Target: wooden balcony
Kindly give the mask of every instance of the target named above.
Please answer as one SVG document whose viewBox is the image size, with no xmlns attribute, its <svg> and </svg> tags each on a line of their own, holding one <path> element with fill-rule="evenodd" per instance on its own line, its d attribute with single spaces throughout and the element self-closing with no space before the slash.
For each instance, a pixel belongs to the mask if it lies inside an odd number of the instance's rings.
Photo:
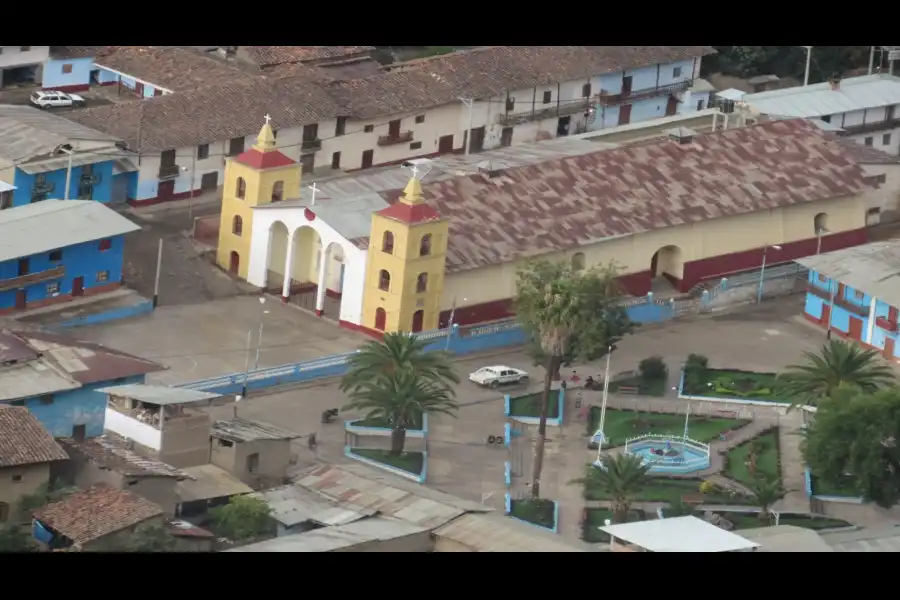
<svg viewBox="0 0 900 600">
<path fill-rule="evenodd" d="M 610 107 L 659 96 L 675 94 L 687 90 L 693 83 L 689 80 L 672 84 L 637 90 L 633 90 L 626 94 L 619 93 L 613 94 L 602 90 L 598 96 L 598 103 L 603 106 Z"/>
<path fill-rule="evenodd" d="M 846 300 L 846 299 L 836 296 L 834 300 L 834 304 L 855 315 L 861 317 L 867 317 L 869 313 L 869 308 Z"/>
<path fill-rule="evenodd" d="M 313 139 L 308 139 L 302 140 L 301 145 L 301 151 L 306 152 L 315 152 L 321 149 L 322 145 L 322 141 L 317 138 Z"/>
<path fill-rule="evenodd" d="M 413 142 L 413 131 L 407 131 L 396 135 L 391 135 L 379 136 L 377 143 L 378 146 L 387 146 Z"/>
<path fill-rule="evenodd" d="M 159 169 L 158 176 L 159 180 L 163 181 L 175 179 L 180 175 L 181 169 L 179 165 L 161 165 Z"/>
<path fill-rule="evenodd" d="M 65 273 L 65 266 L 61 265 L 52 269 L 33 273 L 9 279 L 0 280 L 0 292 L 23 288 L 38 283 L 63 277 Z"/>
<path fill-rule="evenodd" d="M 898 332 L 898 322 L 895 320 L 892 321 L 885 317 L 876 317 L 876 325 L 886 331 L 891 332 Z"/>
<path fill-rule="evenodd" d="M 830 301 L 830 291 L 820 286 L 813 283 L 807 282 L 806 285 L 806 292 L 810 293 L 826 301 Z"/>
<path fill-rule="evenodd" d="M 592 98 L 584 98 L 583 101 L 572 101 L 561 104 L 527 112 L 506 114 L 500 115 L 499 124 L 505 127 L 518 125 L 524 123 L 559 117 L 587 112 L 591 106 L 592 102 Z"/>
<path fill-rule="evenodd" d="M 843 126 L 843 135 L 852 135 L 870 133 L 900 128 L 900 118 L 895 119 L 886 120 L 856 125 L 847 126 Z"/>
</svg>

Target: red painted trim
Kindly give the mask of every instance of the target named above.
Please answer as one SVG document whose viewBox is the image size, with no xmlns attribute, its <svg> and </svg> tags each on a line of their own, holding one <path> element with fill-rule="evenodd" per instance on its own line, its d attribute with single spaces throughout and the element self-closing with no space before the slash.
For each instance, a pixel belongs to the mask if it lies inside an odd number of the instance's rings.
<svg viewBox="0 0 900 600">
<path fill-rule="evenodd" d="M 108 81 L 96 84 L 94 85 L 100 85 L 98 86 L 105 87 L 115 85 L 118 83 L 118 80 L 111 80 L 113 81 Z"/>
<path fill-rule="evenodd" d="M 186 199 L 192 197 L 200 196 L 203 192 L 202 190 L 195 189 L 192 194 L 190 191 L 173 194 L 172 196 L 165 198 L 156 197 L 138 200 L 130 199 L 127 201 L 129 205 L 136 208 L 140 208 L 168 202 Z"/>
<path fill-rule="evenodd" d="M 89 84 L 74 84 L 76 85 L 58 86 L 50 87 L 46 88 L 42 88 L 42 91 L 60 91 L 66 93 L 74 93 L 78 92 L 87 91 L 91 88 Z"/>
<path fill-rule="evenodd" d="M 316 316 L 321 317 L 323 316 L 324 312 L 324 310 L 316 309 L 315 312 Z"/>
<path fill-rule="evenodd" d="M 7 308 L 0 308 L 0 315 L 26 312 L 30 309 L 35 309 L 64 303 L 75 299 L 71 294 L 61 294 L 57 296 L 28 302 L 27 301 L 25 309 Z M 81 297 L 88 297 L 116 290 L 124 285 L 120 282 L 116 282 L 100 286 L 86 287 Z"/>
<path fill-rule="evenodd" d="M 338 320 L 339 326 L 350 330 L 365 334 L 377 340 L 382 340 L 384 336 L 384 332 L 372 329 L 343 320 Z"/>
<path fill-rule="evenodd" d="M 288 303 L 289 301 L 289 296 L 282 296 L 281 299 L 283 303 Z"/>
</svg>

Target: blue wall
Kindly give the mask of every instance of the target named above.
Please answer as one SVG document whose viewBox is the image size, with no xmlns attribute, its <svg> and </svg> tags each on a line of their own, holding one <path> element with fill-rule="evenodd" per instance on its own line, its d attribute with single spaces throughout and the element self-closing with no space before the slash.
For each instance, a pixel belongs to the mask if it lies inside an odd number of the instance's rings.
<svg viewBox="0 0 900 600">
<path fill-rule="evenodd" d="M 689 80 L 693 77 L 693 59 L 673 63 L 647 67 L 596 77 L 592 82 L 592 88 L 611 94 L 620 94 L 622 87 L 623 76 L 632 76 L 632 92 L 637 92 Z M 632 111 L 630 119 L 632 123 L 665 116 L 668 94 L 636 101 L 632 103 Z M 597 118 L 591 129 L 593 130 L 618 126 L 619 106 L 604 107 L 597 104 L 596 111 Z M 681 67 L 681 73 L 677 78 L 674 74 L 675 69 Z"/>
<path fill-rule="evenodd" d="M 52 297 L 56 294 L 71 294 L 73 280 L 78 276 L 84 277 L 84 289 L 120 282 L 122 278 L 124 235 L 111 238 L 111 249 L 99 251 L 100 240 L 93 241 L 67 247 L 62 249 L 62 261 L 50 261 L 50 252 L 29 256 L 29 272 L 34 273 L 49 270 L 61 265 L 65 266 L 65 273 L 60 279 L 44 281 L 26 287 L 28 302 L 37 301 Z M 0 263 L 0 281 L 18 277 L 18 258 Z M 0 309 L 14 308 L 17 289 L 6 291 L 0 291 Z M 59 290 L 53 294 L 49 294 L 48 283 L 59 283 Z M 101 282 L 96 281 L 100 271 L 108 271 L 108 280 Z"/>
<path fill-rule="evenodd" d="M 137 81 L 133 77 L 121 76 L 100 67 L 96 67 L 100 70 L 99 77 L 100 84 L 108 84 L 112 82 L 119 82 L 124 87 L 133 91 L 137 85 Z M 154 97 L 157 87 L 148 83 L 144 83 L 142 97 L 147 98 Z M 163 94 L 167 92 L 161 90 Z"/>
<path fill-rule="evenodd" d="M 90 73 L 93 68 L 93 57 L 81 58 L 53 59 L 48 60 L 43 69 L 42 82 L 43 89 L 55 89 L 64 88 L 68 86 L 84 86 L 90 84 Z M 63 73 L 63 66 L 68 64 L 72 66 L 71 73 Z"/>
<path fill-rule="evenodd" d="M 93 187 L 92 199 L 107 204 L 112 198 L 113 160 L 93 164 L 93 175 L 99 177 L 99 181 Z M 13 193 L 13 207 L 32 203 L 32 192 L 36 176 L 28 174 L 16 168 L 13 185 L 18 187 Z M 66 167 L 54 171 L 43 173 L 45 182 L 54 187 L 47 196 L 51 199 L 63 199 L 65 195 Z M 83 166 L 73 167 L 70 182 L 69 199 L 78 199 L 78 193 Z"/>
<path fill-rule="evenodd" d="M 38 397 L 24 399 L 24 404 L 54 437 L 68 437 L 72 435 L 74 425 L 86 425 L 86 436 L 91 437 L 101 436 L 104 432 L 105 412 L 107 404 L 107 396 L 97 390 L 112 385 L 121 385 L 143 383 L 146 376 L 139 376 L 112 381 L 98 382 L 75 390 L 54 394 L 52 403 L 46 404 Z"/>
</svg>

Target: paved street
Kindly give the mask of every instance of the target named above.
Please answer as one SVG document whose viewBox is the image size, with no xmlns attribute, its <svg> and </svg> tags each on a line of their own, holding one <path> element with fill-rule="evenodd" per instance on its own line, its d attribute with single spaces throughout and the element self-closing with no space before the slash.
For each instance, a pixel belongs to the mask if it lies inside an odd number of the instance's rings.
<svg viewBox="0 0 900 600">
<path fill-rule="evenodd" d="M 475 387 L 464 379 L 469 372 L 488 364 L 504 364 L 529 370 L 533 374 L 529 389 L 510 389 L 510 393 L 519 394 L 540 389 L 541 372 L 518 350 L 506 354 L 458 361 L 458 371 L 464 380 L 456 389 L 461 406 L 458 418 L 440 417 L 431 420 L 428 485 L 502 510 L 504 460 L 512 460 L 517 476 L 514 481 L 515 492 L 527 494 L 532 460 L 531 439 L 519 437 L 512 452 L 499 445 L 487 445 L 488 435 L 501 435 L 504 426 L 502 393 Z M 692 352 L 708 355 L 713 366 L 774 371 L 801 360 L 803 350 L 814 350 L 824 341 L 818 331 L 796 322 L 797 301 L 791 299 L 767 306 L 763 312 L 726 315 L 672 324 L 664 328 L 647 328 L 622 342 L 613 357 L 613 372 L 634 369 L 640 360 L 656 354 L 668 362 L 674 388 L 680 363 Z M 302 465 L 316 460 L 343 461 L 344 436 L 341 423 L 320 424 L 320 413 L 327 408 L 339 407 L 346 401 L 333 382 L 248 398 L 239 408 L 241 415 L 274 423 L 303 434 L 316 433 L 319 443 L 316 456 L 305 447 L 305 440 L 299 440 L 296 447 Z M 541 495 L 561 502 L 561 534 L 572 537 L 580 536 L 580 513 L 585 504 L 580 487 L 568 483 L 581 476 L 585 464 L 595 458 L 597 452 L 586 450 L 587 425 L 579 421 L 573 407 L 575 394 L 570 392 L 566 422 L 562 428 L 550 428 Z M 782 426 L 782 476 L 792 493 L 778 507 L 784 510 L 809 510 L 802 486 L 802 463 L 796 431 L 800 421 L 800 413 L 762 407 L 728 406 L 729 410 L 740 410 L 742 417 L 761 421 L 754 428 L 776 425 Z M 673 390 L 667 398 L 611 397 L 610 406 L 676 412 L 684 410 L 684 401 L 678 401 Z M 870 515 L 871 509 L 841 508 L 843 517 L 852 520 L 854 510 L 863 522 L 891 519 L 886 512 Z M 691 410 L 698 415 L 723 410 L 722 405 L 694 402 Z M 601 374 L 603 363 L 575 366 L 581 376 Z M 585 404 L 600 404 L 599 392 L 581 391 Z M 232 407 L 216 407 L 209 409 L 213 415 L 223 419 L 231 415 Z"/>
<path fill-rule="evenodd" d="M 248 331 L 252 331 L 252 344 L 255 349 L 261 317 L 265 323 L 259 367 L 276 366 L 350 351 L 356 348 L 368 338 L 275 300 L 268 300 L 264 308 L 270 313 L 263 315 L 258 296 L 239 296 L 230 298 L 178 306 L 162 306 L 150 315 L 97 326 L 79 328 L 76 335 L 81 339 L 103 343 L 117 349 L 157 361 L 169 367 L 168 371 L 149 376 L 152 382 L 168 384 L 180 383 L 240 372 L 245 368 Z"/>
</svg>

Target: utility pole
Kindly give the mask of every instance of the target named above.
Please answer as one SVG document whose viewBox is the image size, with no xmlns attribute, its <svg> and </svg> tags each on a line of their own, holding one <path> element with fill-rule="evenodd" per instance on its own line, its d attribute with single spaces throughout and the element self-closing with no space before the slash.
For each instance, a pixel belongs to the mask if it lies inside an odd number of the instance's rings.
<svg viewBox="0 0 900 600">
<path fill-rule="evenodd" d="M 467 157 L 470 153 L 472 132 L 473 120 L 474 99 L 458 98 L 468 109 L 468 128 L 465 135 L 466 140 L 465 147 L 465 154 Z"/>
<path fill-rule="evenodd" d="M 69 200 L 70 196 L 70 191 L 71 179 L 73 164 L 73 159 L 74 151 L 70 149 L 63 148 L 59 148 L 60 151 L 64 152 L 68 155 L 64 194 L 63 200 Z"/>
<path fill-rule="evenodd" d="M 778 245 L 767 245 L 763 247 L 763 255 L 760 276 L 759 286 L 757 298 L 757 305 L 761 304 L 764 288 L 764 278 L 767 259 L 767 251 L 770 247 L 775 250 L 779 251 L 783 248 Z"/>
<path fill-rule="evenodd" d="M 809 84 L 810 69 L 811 63 L 811 53 L 813 46 L 801 46 L 806 49 L 806 60 L 804 80 L 804 86 L 808 86 Z"/>
<path fill-rule="evenodd" d="M 874 70 L 874 62 L 875 52 L 876 46 L 870 46 L 870 53 L 868 69 L 868 75 L 872 75 Z"/>
<path fill-rule="evenodd" d="M 158 305 L 159 290 L 161 275 L 161 266 L 163 250 L 163 238 L 159 239 L 156 271 L 154 284 L 153 305 L 154 310 Z"/>
</svg>

